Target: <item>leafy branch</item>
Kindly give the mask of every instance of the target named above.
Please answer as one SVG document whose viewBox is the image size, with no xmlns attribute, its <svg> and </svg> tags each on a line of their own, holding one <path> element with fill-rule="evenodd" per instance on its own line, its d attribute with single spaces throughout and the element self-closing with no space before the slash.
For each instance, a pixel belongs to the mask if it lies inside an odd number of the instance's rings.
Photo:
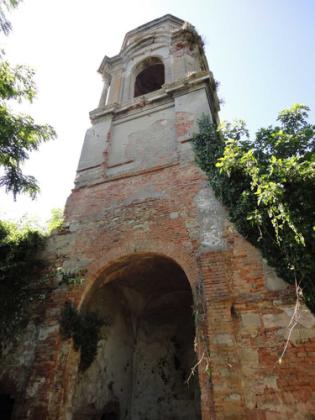
<svg viewBox="0 0 315 420">
<path fill-rule="evenodd" d="M 315 311 L 315 279 L 314 244 L 315 235 L 314 228 L 315 204 L 315 126 L 308 122 L 308 107 L 298 104 L 279 113 L 277 121 L 278 125 L 259 129 L 255 137 L 251 138 L 244 122 L 239 120 L 233 124 L 225 123 L 216 128 L 205 115 L 199 122 L 199 134 L 194 136 L 193 143 L 197 162 L 207 175 L 216 195 L 229 210 L 229 217 L 241 234 L 261 250 L 268 262 L 277 269 L 278 274 L 293 285 L 296 277 L 303 291 L 305 302 Z"/>
<path fill-rule="evenodd" d="M 22 165 L 30 156 L 31 152 L 38 150 L 40 144 L 56 137 L 54 129 L 49 125 L 45 124 L 43 125 L 35 123 L 34 119 L 30 115 L 15 114 L 9 106 L 10 102 L 15 101 L 19 103 L 23 101 L 32 102 L 36 95 L 36 87 L 34 81 L 34 71 L 26 66 L 20 65 L 14 66 L 10 65 L 8 61 L 4 60 L 4 52 L 0 51 L 0 167 L 1 171 L 0 176 L 0 187 L 5 187 L 6 192 L 12 192 L 14 200 L 19 193 L 28 193 L 33 200 L 39 191 L 39 187 L 36 180 L 33 176 L 24 174 L 22 170 Z M 11 30 L 11 25 L 6 16 L 6 12 L 18 6 L 21 0 L 0 0 L 0 29 L 6 36 Z"/>
</svg>

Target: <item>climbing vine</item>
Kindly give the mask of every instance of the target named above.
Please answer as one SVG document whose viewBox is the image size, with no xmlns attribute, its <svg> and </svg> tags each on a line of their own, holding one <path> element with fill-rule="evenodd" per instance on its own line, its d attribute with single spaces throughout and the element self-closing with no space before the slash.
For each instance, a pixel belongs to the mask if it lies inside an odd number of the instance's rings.
<svg viewBox="0 0 315 420">
<path fill-rule="evenodd" d="M 84 275 L 86 274 L 86 270 L 66 270 L 62 267 L 57 267 L 54 274 L 59 285 L 73 286 L 77 285 L 81 285 L 84 281 Z"/>
<path fill-rule="evenodd" d="M 315 126 L 308 122 L 309 108 L 299 103 L 279 113 L 277 125 L 259 129 L 254 138 L 250 138 L 249 133 L 243 120 L 233 124 L 225 123 L 216 128 L 205 115 L 199 122 L 199 134 L 194 135 L 193 144 L 197 162 L 206 173 L 216 195 L 228 209 L 230 219 L 243 236 L 260 249 L 270 265 L 276 268 L 279 275 L 288 282 L 297 285 L 298 294 L 302 294 L 307 305 L 315 312 L 315 271 L 314 246 L 315 232 L 314 228 L 315 202 Z"/>
<path fill-rule="evenodd" d="M 18 222 L 0 221 L 0 353 L 7 340 L 15 339 L 27 324 L 32 320 L 37 322 L 41 316 L 41 306 L 52 289 L 52 284 L 57 280 L 59 285 L 65 284 L 70 287 L 77 284 L 82 284 L 84 271 L 74 272 L 65 271 L 61 268 L 56 269 L 41 257 L 41 250 L 45 247 L 46 240 L 53 230 L 58 229 L 62 223 L 61 211 L 55 208 L 52 212 L 52 217 L 49 221 L 46 229 L 40 227 L 34 220 L 25 218 Z"/>
<path fill-rule="evenodd" d="M 202 354 L 196 364 L 192 367 L 189 375 L 186 381 L 187 384 L 189 384 L 191 378 L 195 375 L 198 370 L 199 365 L 203 365 L 204 372 L 208 375 L 209 379 L 211 379 L 212 372 L 211 371 L 211 356 L 209 342 L 206 330 L 206 309 L 205 304 L 203 300 L 202 293 L 203 288 L 200 282 L 197 288 L 196 287 L 195 304 L 193 308 L 193 313 L 195 320 L 196 333 L 194 345 L 195 350 L 196 354 L 202 351 Z"/>
<path fill-rule="evenodd" d="M 39 273 L 44 269 L 44 263 L 38 257 L 38 253 L 44 243 L 45 238 L 43 234 L 36 229 L 26 226 L 21 228 L 16 224 L 8 222 L 0 221 L 0 342 L 3 344 L 7 338 L 17 335 L 20 330 L 32 317 L 34 306 L 42 302 L 45 298 L 47 291 L 44 284 L 42 284 Z"/>
<path fill-rule="evenodd" d="M 80 351 L 80 369 L 85 370 L 91 365 L 97 353 L 97 344 L 98 344 L 100 328 L 104 323 L 104 321 L 100 320 L 96 314 L 92 312 L 88 312 L 82 313 L 78 312 L 73 303 L 67 300 L 63 308 L 59 322 L 61 336 L 65 339 L 73 338 L 73 343 L 75 350 Z"/>
</svg>

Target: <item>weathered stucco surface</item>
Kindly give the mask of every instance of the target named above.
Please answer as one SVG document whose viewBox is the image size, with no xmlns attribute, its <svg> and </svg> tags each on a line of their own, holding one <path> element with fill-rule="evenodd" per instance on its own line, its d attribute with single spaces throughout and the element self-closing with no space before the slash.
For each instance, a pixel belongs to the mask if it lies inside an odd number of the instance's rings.
<svg viewBox="0 0 315 420">
<path fill-rule="evenodd" d="M 259 252 L 237 233 L 227 219 L 225 211 L 215 197 L 204 175 L 194 163 L 190 140 L 201 113 L 209 114 L 214 122 L 218 121 L 218 106 L 213 77 L 209 70 L 197 35 L 188 25 L 176 18 L 168 15 L 127 33 L 120 55 L 111 58 L 105 57 L 100 68 L 105 84 L 99 107 L 91 113 L 92 127 L 86 135 L 74 188 L 67 202 L 63 229 L 52 236 L 46 250 L 47 257 L 66 271 L 85 270 L 82 285 L 60 285 L 55 281 L 45 313 L 35 331 L 30 324 L 21 343 L 3 361 L 12 360 L 10 368 L 2 368 L 0 375 L 3 392 L 12 394 L 16 400 L 16 419 L 78 420 L 116 418 L 138 420 L 201 418 L 206 419 L 312 419 L 315 415 L 315 319 L 305 307 L 301 313 L 281 365 L 279 359 L 287 340 L 295 297 L 293 288 L 282 281 L 263 260 Z M 79 356 L 71 340 L 61 340 L 57 322 L 64 305 L 70 299 L 81 312 L 93 311 L 110 322 L 102 328 L 96 359 L 86 371 L 79 370 Z M 158 57 L 165 65 L 165 84 L 158 90 L 133 99 L 135 72 L 141 62 L 148 57 Z M 189 385 L 185 384 L 185 378 L 195 364 L 195 374 Z M 14 386 L 4 389 L 10 380 Z M 17 378 L 14 369 L 22 373 Z"/>
</svg>

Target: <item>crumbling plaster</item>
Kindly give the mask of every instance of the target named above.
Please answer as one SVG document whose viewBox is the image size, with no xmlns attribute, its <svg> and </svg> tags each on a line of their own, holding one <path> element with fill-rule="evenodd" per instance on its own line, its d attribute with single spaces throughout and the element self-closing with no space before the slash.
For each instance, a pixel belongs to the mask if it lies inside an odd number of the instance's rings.
<svg viewBox="0 0 315 420">
<path fill-rule="evenodd" d="M 125 284 L 131 275 L 129 262 L 144 256 L 170 260 L 183 271 L 193 297 L 191 302 L 194 308 L 201 414 L 202 419 L 307 419 L 315 416 L 315 317 L 303 306 L 281 364 L 279 360 L 289 334 L 289 325 L 295 299 L 295 289 L 278 278 L 274 270 L 266 265 L 259 251 L 238 234 L 208 184 L 206 177 L 195 164 L 191 146 L 191 138 L 202 112 L 210 115 L 214 123 L 218 122 L 218 104 L 213 78 L 200 47 L 192 49 L 184 35 L 191 29 L 179 19 L 167 15 L 127 33 L 120 55 L 111 58 L 105 57 L 99 71 L 111 84 L 108 103 L 103 103 L 109 92 L 103 91 L 101 105 L 90 114 L 92 125 L 85 138 L 74 188 L 66 204 L 64 228 L 50 238 L 45 257 L 67 270 L 84 270 L 84 282 L 80 285 L 61 286 L 54 280 L 45 313 L 35 331 L 30 327 L 25 332 L 23 356 L 18 347 L 12 358 L 14 367 L 28 366 L 24 373 L 25 382 L 16 402 L 20 420 L 42 419 L 53 420 L 92 419 L 99 420 L 108 401 L 114 394 L 122 400 L 121 413 L 125 413 L 132 394 L 149 390 L 143 405 L 135 403 L 132 418 L 159 418 L 159 409 L 174 411 L 173 418 L 192 418 L 192 399 L 187 398 L 164 405 L 157 401 L 163 393 L 170 395 L 169 387 L 158 382 L 155 396 L 152 384 L 157 377 L 136 369 L 141 379 L 136 387 L 130 385 L 130 377 L 122 371 L 134 348 L 134 325 L 146 296 L 146 284 L 154 290 L 151 280 L 158 284 L 157 269 L 145 275 L 140 282 L 135 278 L 125 294 Z M 193 365 L 192 319 L 187 301 L 174 292 L 166 306 L 164 294 L 155 309 L 160 323 L 166 315 L 164 328 L 143 324 L 136 335 L 139 346 L 135 354 L 151 368 L 167 348 L 174 365 L 168 371 L 176 387 L 180 388 L 175 371 L 174 348 L 168 344 L 181 315 L 183 334 L 190 331 L 188 340 L 186 370 Z M 102 329 L 99 351 L 94 363 L 86 373 L 79 372 L 79 357 L 70 340 L 62 340 L 58 330 L 58 321 L 64 302 L 70 299 L 80 312 L 93 308 L 112 320 L 112 325 Z M 167 83 L 159 90 L 139 98 L 130 98 L 132 70 L 139 61 L 158 52 L 166 62 Z M 126 262 L 124 274 L 110 280 L 111 276 L 122 262 Z M 167 312 L 166 307 L 176 309 L 173 315 Z M 14 383 L 13 369 L 7 374 Z M 116 410 L 118 405 L 112 404 L 107 409 Z"/>
</svg>

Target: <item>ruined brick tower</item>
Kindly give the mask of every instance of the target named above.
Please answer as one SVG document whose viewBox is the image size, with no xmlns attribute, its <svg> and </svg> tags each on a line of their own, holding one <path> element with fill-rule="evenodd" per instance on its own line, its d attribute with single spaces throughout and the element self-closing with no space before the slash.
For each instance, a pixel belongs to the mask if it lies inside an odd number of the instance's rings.
<svg viewBox="0 0 315 420">
<path fill-rule="evenodd" d="M 259 252 L 237 233 L 228 221 L 225 211 L 215 197 L 204 175 L 195 163 L 191 143 L 192 134 L 198 129 L 197 120 L 204 112 L 217 124 L 219 106 L 215 91 L 215 84 L 203 51 L 202 40 L 192 26 L 173 16 L 167 15 L 128 32 L 119 54 L 111 58 L 105 57 L 99 69 L 105 83 L 98 108 L 90 113 L 92 124 L 85 137 L 74 188 L 66 204 L 64 229 L 51 239 L 47 252 L 52 259 L 56 257 L 66 272 L 84 271 L 84 282 L 79 285 L 56 284 L 52 292 L 26 367 L 30 373 L 21 392 L 23 404 L 17 411 L 19 419 L 50 420 L 124 419 L 129 420 L 204 419 L 300 419 L 315 415 L 315 340 L 314 317 L 305 312 L 291 338 L 286 358 L 282 366 L 276 363 L 283 348 L 292 309 L 292 290 L 263 261 Z M 100 332 L 96 356 L 84 370 L 80 366 L 80 352 L 74 349 L 72 340 L 61 339 L 58 321 L 65 302 L 70 300 L 83 313 L 95 312 L 104 322 Z"/>
</svg>

